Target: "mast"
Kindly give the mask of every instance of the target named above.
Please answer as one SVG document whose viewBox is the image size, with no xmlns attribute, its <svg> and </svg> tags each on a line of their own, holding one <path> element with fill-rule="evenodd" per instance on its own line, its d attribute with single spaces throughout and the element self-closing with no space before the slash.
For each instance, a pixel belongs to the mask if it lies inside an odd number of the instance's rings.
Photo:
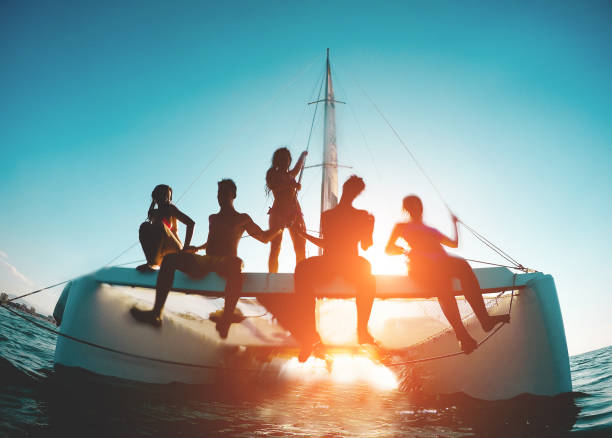
<svg viewBox="0 0 612 438">
<path fill-rule="evenodd" d="M 336 136 L 335 111 L 335 104 L 345 102 L 335 100 L 332 79 L 329 55 L 329 48 L 327 48 L 325 85 L 325 98 L 308 104 L 316 104 L 324 102 L 325 106 L 324 111 L 324 136 L 323 141 L 324 143 L 323 152 L 321 194 L 321 213 L 338 205 L 338 166 Z M 320 247 L 319 255 L 323 254 Z M 319 230 L 322 230 L 320 225 Z"/>
<path fill-rule="evenodd" d="M 329 57 L 329 47 L 327 50 L 326 73 L 325 89 L 324 128 L 323 167 L 322 175 L 321 198 L 321 213 L 338 205 L 338 173 L 337 150 L 336 137 L 335 114 L 335 104 Z"/>
</svg>

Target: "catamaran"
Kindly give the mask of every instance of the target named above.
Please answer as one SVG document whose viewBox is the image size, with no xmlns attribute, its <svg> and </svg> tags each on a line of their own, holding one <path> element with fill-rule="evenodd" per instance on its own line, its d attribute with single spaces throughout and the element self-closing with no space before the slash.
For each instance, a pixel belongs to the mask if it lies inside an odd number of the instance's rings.
<svg viewBox="0 0 612 438">
<path fill-rule="evenodd" d="M 129 309 L 135 304 L 152 299 L 158 273 L 143 273 L 128 267 L 106 267 L 67 283 L 53 312 L 60 328 L 54 357 L 56 366 L 81 368 L 97 374 L 150 383 L 212 383 L 227 371 L 260 373 L 280 367 L 279 361 L 295 360 L 282 357 L 281 352 L 295 351 L 297 343 L 270 315 L 244 319 L 243 323 L 233 325 L 226 341 L 219 338 L 212 322 L 206 316 L 219 308 L 225 285 L 224 280 L 212 273 L 201 279 L 193 279 L 177 271 L 161 328 L 139 324 L 130 316 Z M 396 314 L 434 300 L 432 292 L 424 290 L 406 275 L 376 275 L 376 301 L 371 322 L 371 332 L 389 354 L 383 365 L 402 377 L 404 387 L 432 394 L 464 393 L 486 400 L 506 399 L 521 394 L 554 395 L 572 390 L 568 354 L 562 317 L 553 276 L 538 272 L 529 272 L 518 264 L 514 270 L 502 266 L 475 269 L 490 314 L 510 313 L 512 322 L 499 326 L 489 334 L 482 331 L 474 315 L 465 315 L 463 322 L 472 336 L 480 341 L 477 349 L 468 355 L 459 352 L 454 332 L 438 318 L 425 314 L 401 320 L 390 318 L 372 327 L 378 308 L 393 307 Z M 335 101 L 328 49 L 325 74 L 325 96 L 317 102 L 324 105 L 324 138 L 321 193 L 321 212 L 338 204 L 338 163 L 335 127 Z M 354 289 L 338 280 L 317 290 L 319 301 L 319 327 L 324 343 L 358 355 L 362 353 L 354 336 L 343 337 L 325 330 L 325 319 L 333 318 L 333 306 L 324 307 L 335 299 L 354 299 Z M 261 309 L 251 298 L 275 294 L 293 294 L 293 274 L 244 273 L 241 304 L 244 313 Z M 462 291 L 456 286 L 456 296 Z"/>
</svg>

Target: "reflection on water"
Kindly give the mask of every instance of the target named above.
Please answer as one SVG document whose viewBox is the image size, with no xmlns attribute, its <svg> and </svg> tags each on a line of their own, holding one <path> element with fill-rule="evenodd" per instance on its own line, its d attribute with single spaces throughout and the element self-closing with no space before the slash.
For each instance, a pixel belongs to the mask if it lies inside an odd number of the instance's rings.
<svg viewBox="0 0 612 438">
<path fill-rule="evenodd" d="M 247 373 L 223 372 L 216 385 L 201 386 L 176 384 L 166 385 L 141 384 L 98 376 L 82 371 L 63 368 L 52 370 L 53 339 L 46 333 L 34 328 L 27 328 L 0 311 L 0 436 L 249 436 L 345 436 L 368 437 L 407 436 L 504 436 L 555 437 L 577 433 L 609 435 L 611 430 L 611 387 L 610 370 L 612 347 L 572 358 L 572 370 L 575 390 L 584 392 L 551 397 L 522 396 L 506 401 L 481 401 L 463 395 L 432 397 L 396 389 L 398 383 L 384 367 L 339 355 L 331 366 L 315 358 L 303 365 L 291 360 L 282 367 L 280 373 Z"/>
<path fill-rule="evenodd" d="M 255 381 L 244 375 L 226 375 L 221 383 L 213 386 L 136 384 L 92 375 L 82 371 L 61 368 L 42 379 L 13 384 L 3 381 L 2 408 L 10 422 L 3 421 L 0 430 L 34 434 L 69 435 L 88 433 L 111 436 L 152 436 L 157 434 L 195 436 L 219 435 L 234 436 L 251 436 L 255 433 L 271 436 L 356 436 L 381 437 L 402 435 L 409 436 L 556 436 L 571 429 L 579 412 L 573 396 L 569 395 L 554 398 L 526 396 L 509 401 L 489 402 L 475 400 L 465 396 L 445 397 L 426 397 L 394 390 L 384 390 L 367 383 L 349 385 L 326 380 L 318 380 L 307 383 L 259 376 Z"/>
</svg>

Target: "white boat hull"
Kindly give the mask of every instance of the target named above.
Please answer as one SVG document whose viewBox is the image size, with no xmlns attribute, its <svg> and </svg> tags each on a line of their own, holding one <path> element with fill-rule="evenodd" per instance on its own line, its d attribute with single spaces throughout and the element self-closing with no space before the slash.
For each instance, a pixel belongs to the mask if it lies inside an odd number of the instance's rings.
<svg viewBox="0 0 612 438">
<path fill-rule="evenodd" d="M 206 320 L 192 321 L 187 318 L 177 318 L 165 311 L 162 327 L 158 329 L 133 321 L 128 309 L 137 302 L 128 285 L 150 288 L 155 283 L 155 275 L 147 277 L 132 270 L 100 270 L 71 282 L 62 295 L 55 312 L 61 320 L 60 333 L 112 349 L 162 360 L 204 366 L 200 367 L 166 363 L 120 354 L 77 342 L 65 337 L 58 337 L 54 363 L 64 366 L 81 368 L 98 374 L 136 381 L 162 384 L 172 382 L 195 383 L 213 383 L 229 364 L 240 345 L 250 345 L 289 347 L 296 345 L 286 332 L 269 320 L 248 319 L 243 323 L 233 325 L 227 342 L 221 341 L 215 332 L 213 323 Z M 462 392 L 474 397 L 485 399 L 505 399 L 524 393 L 551 395 L 572 391 L 565 334 L 554 282 L 551 276 L 538 273 L 513 276 L 508 270 L 496 268 L 475 270 L 482 287 L 489 290 L 510 289 L 513 285 L 521 288 L 512 303 L 511 323 L 504 326 L 473 353 L 392 368 L 404 375 L 407 387 L 434 394 Z M 409 361 L 437 356 L 457 351 L 457 342 L 452 332 L 445 332 L 404 350 L 396 361 Z M 244 294 L 291 292 L 292 278 L 290 274 L 246 274 Z M 419 294 L 404 276 L 377 276 L 377 296 L 414 296 Z M 213 276 L 204 280 L 191 280 L 179 274 L 174 283 L 178 290 L 195 290 L 195 285 L 213 294 L 222 295 L 223 281 Z M 348 296 L 352 292 L 339 283 L 321 292 L 327 296 Z M 482 339 L 486 336 L 472 318 L 464 321 L 475 339 Z M 492 313 L 505 313 L 510 299 L 506 296 L 488 310 Z"/>
</svg>

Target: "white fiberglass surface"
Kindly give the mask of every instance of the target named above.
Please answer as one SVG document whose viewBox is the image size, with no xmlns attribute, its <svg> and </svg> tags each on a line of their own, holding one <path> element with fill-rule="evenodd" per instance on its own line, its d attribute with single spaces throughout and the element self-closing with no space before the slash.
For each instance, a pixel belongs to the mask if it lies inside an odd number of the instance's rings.
<svg viewBox="0 0 612 438">
<path fill-rule="evenodd" d="M 446 330 L 449 326 L 436 300 L 388 299 L 390 300 L 375 300 L 369 324 L 372 335 L 388 348 L 403 348 L 408 347 Z M 246 318 L 242 323 L 233 325 L 226 343 L 238 345 L 295 345 L 289 333 L 276 323 L 272 315 L 253 298 L 240 299 L 237 306 Z M 319 299 L 317 303 L 317 323 L 323 342 L 332 345 L 352 345 L 356 343 L 356 313 L 354 300 L 338 299 Z M 164 318 L 190 325 L 192 329 L 213 333 L 214 325 L 208 318 L 211 313 L 223 308 L 224 299 L 214 298 L 171 292 L 164 308 Z M 152 289 L 111 286 L 121 289 L 126 294 L 136 299 L 139 307 L 146 308 L 151 307 L 154 301 L 155 293 Z M 494 296 L 485 297 L 485 302 L 491 313 L 501 313 L 508 309 L 509 291 L 501 299 Z M 458 297 L 458 307 L 463 318 L 468 318 L 472 313 L 471 307 L 462 297 Z"/>
</svg>

